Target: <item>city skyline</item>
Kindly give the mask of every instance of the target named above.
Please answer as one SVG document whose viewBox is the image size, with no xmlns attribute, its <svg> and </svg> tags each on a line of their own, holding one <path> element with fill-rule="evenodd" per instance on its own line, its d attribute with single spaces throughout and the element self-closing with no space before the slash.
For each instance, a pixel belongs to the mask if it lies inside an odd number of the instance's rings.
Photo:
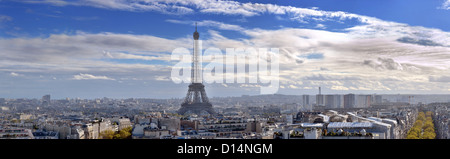
<svg viewBox="0 0 450 159">
<path fill-rule="evenodd" d="M 192 48 L 192 33 L 194 29 L 194 23 L 198 22 L 203 48 L 216 47 L 223 51 L 227 48 L 250 47 L 280 48 L 280 88 L 277 94 L 299 95 L 306 94 L 317 94 L 317 88 L 322 87 L 324 94 L 449 94 L 450 90 L 450 38 L 449 1 L 376 2 L 360 1 L 330 2 L 292 1 L 259 1 L 255 2 L 241 1 L 172 1 L 168 0 L 148 1 L 76 1 L 54 0 L 36 1 L 32 0 L 19 2 L 4 0 L 0 2 L 0 56 L 0 98 L 39 98 L 45 94 L 50 94 L 55 98 L 99 98 L 103 97 L 118 98 L 182 98 L 185 94 L 188 83 L 176 84 L 170 80 L 171 67 L 178 61 L 169 60 L 171 52 L 178 47 Z M 242 83 L 205 84 L 209 97 L 252 95 L 259 95 L 259 84 Z"/>
</svg>

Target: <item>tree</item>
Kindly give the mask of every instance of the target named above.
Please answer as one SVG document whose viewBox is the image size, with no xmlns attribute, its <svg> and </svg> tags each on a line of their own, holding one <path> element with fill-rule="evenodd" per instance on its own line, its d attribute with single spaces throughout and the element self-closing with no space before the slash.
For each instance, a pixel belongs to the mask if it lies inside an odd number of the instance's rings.
<svg viewBox="0 0 450 159">
<path fill-rule="evenodd" d="M 114 139 L 121 139 L 121 135 L 119 134 L 115 134 L 113 138 Z"/>
<path fill-rule="evenodd" d="M 130 139 L 131 137 L 131 133 L 128 131 L 124 129 L 122 129 L 119 133 L 121 139 Z"/>
<path fill-rule="evenodd" d="M 423 121 L 421 120 L 416 120 L 416 121 L 413 126 L 414 127 L 416 127 L 421 128 L 423 125 Z"/>
<path fill-rule="evenodd" d="M 99 138 L 102 139 L 113 139 L 115 134 L 115 132 L 111 130 L 104 130 L 106 131 L 102 131 L 99 135 Z"/>
<path fill-rule="evenodd" d="M 435 139 L 435 135 L 436 136 L 433 132 L 430 132 L 426 131 L 425 133 L 424 131 L 422 138 L 420 139 Z"/>
<path fill-rule="evenodd" d="M 435 139 L 436 135 L 432 117 L 432 112 L 429 111 L 425 113 L 423 112 L 419 112 L 417 119 L 414 124 L 412 128 L 409 130 L 406 138 L 409 139 Z"/>
<path fill-rule="evenodd" d="M 426 121 L 426 122 L 423 127 L 424 131 L 425 129 L 429 129 L 430 127 L 430 129 L 434 129 L 434 123 L 433 125 L 432 121 Z"/>
<path fill-rule="evenodd" d="M 407 139 L 419 139 L 417 136 L 417 135 L 412 134 L 408 134 L 406 138 Z"/>
<path fill-rule="evenodd" d="M 422 121 L 426 119 L 425 116 L 426 115 L 422 112 L 419 112 L 419 114 L 417 118 L 417 120 L 422 120 Z"/>
<path fill-rule="evenodd" d="M 427 117 L 431 117 L 432 116 L 432 112 L 431 111 L 427 111 L 426 114 Z"/>
</svg>

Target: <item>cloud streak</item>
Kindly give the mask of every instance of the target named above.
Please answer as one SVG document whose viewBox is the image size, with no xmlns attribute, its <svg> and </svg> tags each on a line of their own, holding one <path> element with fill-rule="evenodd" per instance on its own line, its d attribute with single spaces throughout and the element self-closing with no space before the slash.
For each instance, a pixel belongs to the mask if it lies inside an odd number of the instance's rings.
<svg viewBox="0 0 450 159">
<path fill-rule="evenodd" d="M 244 31 L 245 30 L 244 28 L 238 25 L 226 24 L 222 22 L 215 21 L 209 20 L 204 20 L 202 21 L 198 21 L 197 24 L 199 26 L 214 27 L 223 30 Z M 196 21 L 185 21 L 170 19 L 166 20 L 166 22 L 167 22 L 179 24 L 188 24 L 194 26 Z"/>
<path fill-rule="evenodd" d="M 105 76 L 97 76 L 89 74 L 84 74 L 80 73 L 79 75 L 74 75 L 73 78 L 75 80 L 115 80 L 115 79 Z"/>
<path fill-rule="evenodd" d="M 249 17 L 253 16 L 257 16 L 265 14 L 282 15 L 287 15 L 292 20 L 305 23 L 310 20 L 329 20 L 340 21 L 348 19 L 356 19 L 360 22 L 370 24 L 381 23 L 384 21 L 371 17 L 365 16 L 339 11 L 327 11 L 317 10 L 317 8 L 301 8 L 289 6 L 282 6 L 273 4 L 251 3 L 252 2 L 244 3 L 233 1 L 211 0 L 197 1 L 199 0 L 117 0 L 81 0 L 75 1 L 53 0 L 35 1 L 37 0 L 28 0 L 22 2 L 29 3 L 39 3 L 48 4 L 56 6 L 66 6 L 70 5 L 79 6 L 87 6 L 106 9 L 120 10 L 140 12 L 145 11 L 153 11 L 165 14 L 178 14 L 176 15 L 190 14 L 197 12 L 211 14 L 233 15 Z"/>
<path fill-rule="evenodd" d="M 449 78 L 441 75 L 448 74 L 450 69 L 450 34 L 441 30 L 381 20 L 377 18 L 337 11 L 323 11 L 316 8 L 301 8 L 268 4 L 207 0 L 208 1 L 142 0 L 131 1 L 125 0 L 98 1 L 84 0 L 78 1 L 46 0 L 44 1 L 24 1 L 30 3 L 42 3 L 57 6 L 87 6 L 105 9 L 139 12 L 151 11 L 167 14 L 204 14 L 227 15 L 246 18 L 256 16 L 271 15 L 302 23 L 331 21 L 344 22 L 349 19 L 356 20 L 356 24 L 343 29 L 330 31 L 324 30 L 328 25 L 311 25 L 322 30 L 284 27 L 277 29 L 248 28 L 215 20 L 198 20 L 198 26 L 211 27 L 202 37 L 204 48 L 215 47 L 222 49 L 229 48 L 280 48 L 280 83 L 283 88 L 300 89 L 308 89 L 320 86 L 338 91 L 371 90 L 410 90 L 415 91 L 424 89 L 439 90 L 449 90 L 450 86 L 436 84 L 436 82 L 446 82 Z M 141 79 L 132 81 L 165 82 L 164 87 L 172 84 L 168 77 L 172 66 L 160 62 L 170 62 L 170 52 L 179 47 L 192 48 L 192 36 L 172 39 L 153 36 L 112 33 L 86 33 L 80 31 L 74 34 L 52 34 L 46 37 L 0 39 L 1 56 L 0 71 L 6 72 L 6 76 L 15 76 L 11 73 L 21 74 L 40 73 L 50 77 L 55 75 L 60 79 L 83 80 L 120 80 L 125 85 L 129 79 Z M 216 30 L 230 30 L 240 32 L 245 37 L 232 39 Z M 166 22 L 177 24 L 194 25 L 194 20 L 185 20 L 167 19 Z M 142 64 L 128 61 L 139 60 L 149 62 Z"/>
</svg>

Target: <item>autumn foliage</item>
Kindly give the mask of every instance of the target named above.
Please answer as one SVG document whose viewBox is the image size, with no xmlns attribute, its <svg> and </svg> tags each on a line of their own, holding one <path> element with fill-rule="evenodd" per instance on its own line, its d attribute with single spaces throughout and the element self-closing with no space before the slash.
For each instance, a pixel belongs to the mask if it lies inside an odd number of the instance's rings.
<svg viewBox="0 0 450 159">
<path fill-rule="evenodd" d="M 413 126 L 408 132 L 406 139 L 435 139 L 436 137 L 436 135 L 432 117 L 432 112 L 429 111 L 425 113 L 423 112 L 419 112 L 418 116 Z"/>
</svg>

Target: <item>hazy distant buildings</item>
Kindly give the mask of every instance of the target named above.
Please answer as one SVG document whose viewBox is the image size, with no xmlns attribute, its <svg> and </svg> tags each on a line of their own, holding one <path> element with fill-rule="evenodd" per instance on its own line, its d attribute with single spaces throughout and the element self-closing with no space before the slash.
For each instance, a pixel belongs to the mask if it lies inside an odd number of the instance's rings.
<svg viewBox="0 0 450 159">
<path fill-rule="evenodd" d="M 44 95 L 42 98 L 41 102 L 41 106 L 49 106 L 50 104 L 50 99 L 51 101 L 50 97 L 51 99 L 50 95 Z"/>
<path fill-rule="evenodd" d="M 335 103 L 334 98 L 334 96 L 332 95 L 325 95 L 325 99 L 324 106 L 327 108 L 333 108 L 335 104 L 334 101 Z"/>
<path fill-rule="evenodd" d="M 308 95 L 302 95 L 302 104 L 303 108 L 308 108 L 308 110 L 312 110 L 309 108 L 311 108 L 310 105 L 310 96 Z"/>
<path fill-rule="evenodd" d="M 379 104 L 383 103 L 382 102 L 382 96 L 380 95 L 375 95 L 374 98 L 375 99 L 374 103 Z"/>
<path fill-rule="evenodd" d="M 319 94 L 316 95 L 316 106 L 324 106 L 324 96 L 325 95 L 321 94 L 321 87 L 319 87 Z"/>
<path fill-rule="evenodd" d="M 342 96 L 340 95 L 326 95 L 325 98 L 325 104 L 324 104 L 326 108 L 341 108 L 341 100 Z"/>
<path fill-rule="evenodd" d="M 356 96 L 356 107 L 359 108 L 366 108 L 370 107 L 370 106 L 372 102 L 372 96 L 370 95 L 360 95 Z"/>
<path fill-rule="evenodd" d="M 306 106 L 310 104 L 309 97 L 310 99 L 309 95 L 302 95 L 303 105 L 304 106 Z"/>
<path fill-rule="evenodd" d="M 4 103 L 6 102 L 5 98 L 0 98 L 0 105 L 6 104 Z"/>
<path fill-rule="evenodd" d="M 355 94 L 347 94 L 343 96 L 344 100 L 344 108 L 355 108 Z"/>
</svg>

